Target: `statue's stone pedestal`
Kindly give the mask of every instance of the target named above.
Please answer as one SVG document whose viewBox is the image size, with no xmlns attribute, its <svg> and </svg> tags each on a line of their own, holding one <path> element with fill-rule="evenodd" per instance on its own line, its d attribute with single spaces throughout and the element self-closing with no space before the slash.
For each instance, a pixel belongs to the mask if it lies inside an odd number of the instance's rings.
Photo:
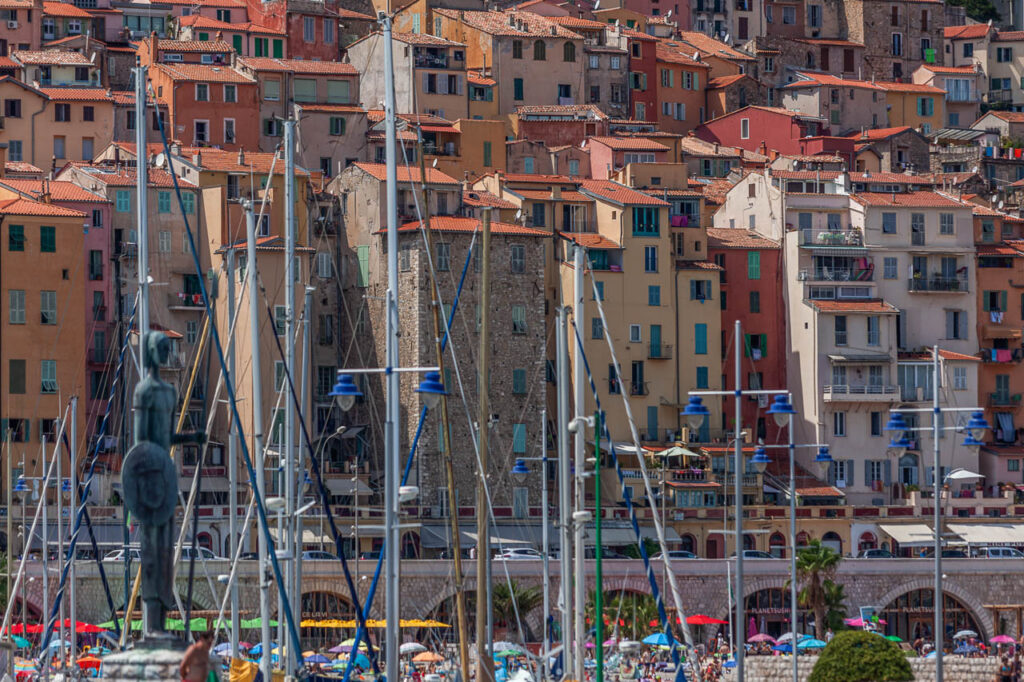
<svg viewBox="0 0 1024 682">
<path fill-rule="evenodd" d="M 185 653 L 183 648 L 151 648 L 139 647 L 128 651 L 110 655 L 103 659 L 103 679 L 108 682 L 138 682 L 147 681 L 180 682 L 180 666 Z"/>
</svg>

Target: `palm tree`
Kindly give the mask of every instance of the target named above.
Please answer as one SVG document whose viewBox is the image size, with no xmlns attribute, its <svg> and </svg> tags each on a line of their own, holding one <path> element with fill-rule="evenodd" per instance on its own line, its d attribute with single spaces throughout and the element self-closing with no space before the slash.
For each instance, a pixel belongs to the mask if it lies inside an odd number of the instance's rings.
<svg viewBox="0 0 1024 682">
<path fill-rule="evenodd" d="M 514 581 L 496 583 L 492 588 L 491 595 L 496 620 L 508 627 L 513 628 L 518 635 L 519 641 L 525 643 L 527 636 L 530 641 L 535 641 L 532 631 L 526 621 L 527 614 L 543 603 L 543 594 L 540 587 L 523 587 Z"/>
<path fill-rule="evenodd" d="M 844 603 L 846 598 L 844 586 L 831 580 L 825 579 L 822 584 L 824 592 L 826 607 L 826 622 L 828 627 L 835 631 L 842 628 L 846 612 Z"/>
<path fill-rule="evenodd" d="M 798 601 L 803 607 L 814 611 L 816 635 L 818 639 L 824 639 L 827 624 L 826 620 L 829 607 L 829 591 L 826 587 L 826 582 L 835 586 L 831 579 L 835 575 L 841 556 L 831 548 L 822 544 L 820 540 L 812 539 L 806 547 L 797 552 L 797 569 L 798 579 L 805 584 L 798 594 Z M 832 597 L 836 593 L 832 587 Z M 841 592 L 842 586 L 836 586 Z"/>
</svg>

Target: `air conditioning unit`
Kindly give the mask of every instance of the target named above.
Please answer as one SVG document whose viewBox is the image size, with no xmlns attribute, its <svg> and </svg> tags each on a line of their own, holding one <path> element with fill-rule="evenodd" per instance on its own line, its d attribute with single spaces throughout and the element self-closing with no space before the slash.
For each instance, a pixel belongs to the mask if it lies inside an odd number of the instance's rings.
<svg viewBox="0 0 1024 682">
<path fill-rule="evenodd" d="M 8 29 L 17 29 L 19 25 L 17 20 L 9 20 L 8 19 L 7 24 Z"/>
<path fill-rule="evenodd" d="M 809 278 L 809 272 L 806 270 L 802 270 L 798 272 L 797 277 L 798 281 L 807 281 Z"/>
</svg>

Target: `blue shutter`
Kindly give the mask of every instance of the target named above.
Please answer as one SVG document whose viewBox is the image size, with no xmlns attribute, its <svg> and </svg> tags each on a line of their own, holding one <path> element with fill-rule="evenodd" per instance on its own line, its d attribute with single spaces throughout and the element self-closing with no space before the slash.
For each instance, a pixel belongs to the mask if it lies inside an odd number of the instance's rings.
<svg viewBox="0 0 1024 682">
<path fill-rule="evenodd" d="M 707 323 L 697 323 L 694 328 L 695 332 L 695 354 L 707 354 Z"/>
<path fill-rule="evenodd" d="M 525 454 L 526 450 L 526 424 L 518 423 L 513 425 L 513 453 L 518 454 Z"/>
</svg>

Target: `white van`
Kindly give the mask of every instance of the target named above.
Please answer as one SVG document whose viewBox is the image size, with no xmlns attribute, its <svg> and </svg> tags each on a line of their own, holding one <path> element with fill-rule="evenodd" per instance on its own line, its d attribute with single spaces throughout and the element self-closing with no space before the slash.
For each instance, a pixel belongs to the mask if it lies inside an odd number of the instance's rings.
<svg viewBox="0 0 1024 682">
<path fill-rule="evenodd" d="M 1017 549 L 1010 547 L 995 546 L 993 547 L 982 547 L 978 548 L 971 553 L 978 558 L 1001 559 L 1020 559 L 1024 558 L 1024 553 Z"/>
</svg>

